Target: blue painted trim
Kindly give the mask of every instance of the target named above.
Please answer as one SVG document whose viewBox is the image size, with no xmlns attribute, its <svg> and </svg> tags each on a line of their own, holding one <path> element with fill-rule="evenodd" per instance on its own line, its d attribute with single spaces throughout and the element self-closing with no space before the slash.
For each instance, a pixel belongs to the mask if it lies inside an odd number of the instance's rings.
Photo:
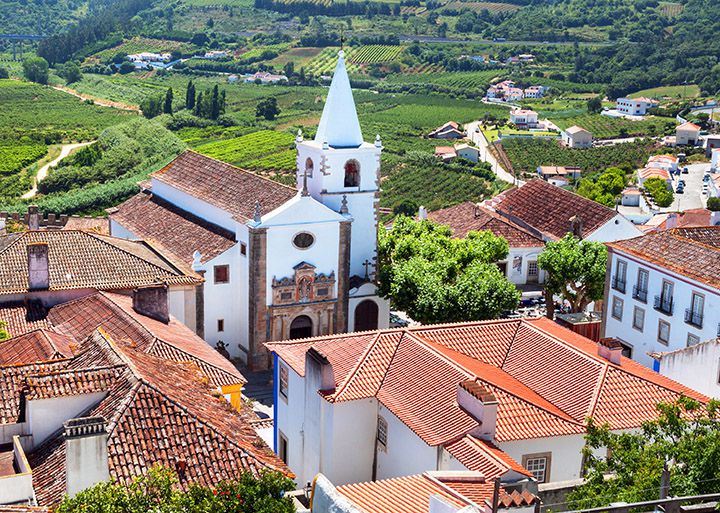
<svg viewBox="0 0 720 513">
<path fill-rule="evenodd" d="M 278 357 L 277 353 L 273 353 L 273 449 L 276 454 L 278 454 L 278 420 L 279 378 L 279 370 Z"/>
<path fill-rule="evenodd" d="M 653 369 L 655 372 L 659 372 L 660 370 L 660 363 L 656 358 L 653 362 Z"/>
</svg>

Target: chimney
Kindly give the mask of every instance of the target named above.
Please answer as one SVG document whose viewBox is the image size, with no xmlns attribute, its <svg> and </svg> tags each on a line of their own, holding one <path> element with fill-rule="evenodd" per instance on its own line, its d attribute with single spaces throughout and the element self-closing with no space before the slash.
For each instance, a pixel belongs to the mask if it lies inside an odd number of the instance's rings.
<svg viewBox="0 0 720 513">
<path fill-rule="evenodd" d="M 678 227 L 679 221 L 679 215 L 676 213 L 669 213 L 666 220 L 666 229 L 673 229 Z"/>
<path fill-rule="evenodd" d="M 621 365 L 622 350 L 622 346 L 615 338 L 603 338 L 598 343 L 598 355 L 608 361 L 616 365 Z"/>
<path fill-rule="evenodd" d="M 49 288 L 49 247 L 47 242 L 36 242 L 27 244 L 28 266 L 28 290 L 45 290 Z"/>
<path fill-rule="evenodd" d="M 335 387 L 335 380 L 333 367 L 325 355 L 314 347 L 310 347 L 306 354 L 306 376 L 314 375 L 314 379 L 317 383 L 317 390 L 333 390 Z"/>
<path fill-rule="evenodd" d="M 498 402 L 493 393 L 473 380 L 466 380 L 458 384 L 457 389 L 457 402 L 460 407 L 480 424 L 472 433 L 484 439 L 492 440 L 495 436 Z"/>
<path fill-rule="evenodd" d="M 420 206 L 418 210 L 418 218 L 421 220 L 426 220 L 428 217 L 428 213 L 426 207 L 422 206 Z"/>
<path fill-rule="evenodd" d="M 170 320 L 169 316 L 168 301 L 168 288 L 166 284 L 154 285 L 143 287 L 139 287 L 133 290 L 132 298 L 133 304 L 133 309 L 138 313 L 167 324 Z"/>
<path fill-rule="evenodd" d="M 710 214 L 710 225 L 712 226 L 716 226 L 720 225 L 720 211 L 712 211 Z"/>
<path fill-rule="evenodd" d="M 29 230 L 39 230 L 40 226 L 39 209 L 37 205 L 30 205 L 28 208 L 28 226 Z"/>
<path fill-rule="evenodd" d="M 110 479 L 108 460 L 106 423 L 103 417 L 85 417 L 72 419 L 64 423 L 66 486 L 66 493 L 71 497 L 84 490 L 96 484 Z"/>
</svg>

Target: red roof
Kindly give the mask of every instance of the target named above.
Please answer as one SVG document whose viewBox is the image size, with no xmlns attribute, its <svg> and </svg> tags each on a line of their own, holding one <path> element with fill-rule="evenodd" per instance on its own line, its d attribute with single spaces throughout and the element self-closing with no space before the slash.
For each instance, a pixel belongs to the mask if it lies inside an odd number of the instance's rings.
<svg viewBox="0 0 720 513">
<path fill-rule="evenodd" d="M 427 218 L 437 223 L 449 226 L 452 230 L 455 237 L 462 238 L 466 236 L 469 231 L 488 230 L 498 236 L 505 238 L 508 242 L 510 248 L 529 247 L 545 247 L 542 239 L 519 225 L 487 209 L 469 201 L 451 207 L 429 213 Z"/>
<path fill-rule="evenodd" d="M 570 231 L 571 223 L 570 218 L 577 216 L 582 222 L 582 229 L 585 236 L 592 233 L 615 217 L 617 213 L 612 209 L 559 187 L 553 185 L 541 179 L 535 179 L 527 182 L 524 186 L 510 190 L 500 196 L 501 200 L 495 207 L 500 214 L 522 223 L 553 239 L 560 239 Z"/>
<path fill-rule="evenodd" d="M 495 439 L 499 442 L 584 433 L 586 417 L 591 416 L 601 423 L 606 422 L 614 429 L 637 427 L 658 415 L 655 407 L 658 402 L 671 401 L 683 394 L 707 401 L 705 397 L 624 357 L 618 367 L 598 355 L 597 344 L 545 318 L 496 321 L 390 330 L 371 335 L 341 335 L 308 341 L 268 343 L 268 347 L 300 374 L 304 374 L 304 351 L 316 344 L 322 344 L 322 351 L 333 365 L 336 389 L 324 395 L 327 401 L 336 402 L 375 397 L 429 445 L 452 445 L 478 426 L 476 421 L 456 404 L 457 384 L 470 379 L 476 381 L 498 398 L 498 409 Z M 348 341 L 351 337 L 363 348 L 347 355 Z"/>
<path fill-rule="evenodd" d="M 532 477 L 530 472 L 490 441 L 475 437 L 470 435 L 466 435 L 457 441 L 446 446 L 447 451 L 464 466 L 469 469 L 481 472 L 489 480 L 503 476 L 509 472 L 513 471 L 523 476 Z"/>
<path fill-rule="evenodd" d="M 77 348 L 75 340 L 68 336 L 46 329 L 38 329 L 19 336 L 0 342 L 0 366 L 22 364 L 47 361 L 71 357 Z"/>
<path fill-rule="evenodd" d="M 676 130 L 694 130 L 698 131 L 701 130 L 701 127 L 691 122 L 686 122 L 676 127 Z"/>
</svg>

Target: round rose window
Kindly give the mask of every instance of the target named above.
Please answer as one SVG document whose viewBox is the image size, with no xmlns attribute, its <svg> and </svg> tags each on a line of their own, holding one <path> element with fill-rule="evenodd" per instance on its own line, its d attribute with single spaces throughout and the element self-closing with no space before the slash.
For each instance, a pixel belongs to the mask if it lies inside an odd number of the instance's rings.
<svg viewBox="0 0 720 513">
<path fill-rule="evenodd" d="M 302 232 L 294 235 L 293 242 L 294 246 L 300 249 L 306 249 L 312 246 L 315 240 L 313 235 L 307 232 Z"/>
</svg>

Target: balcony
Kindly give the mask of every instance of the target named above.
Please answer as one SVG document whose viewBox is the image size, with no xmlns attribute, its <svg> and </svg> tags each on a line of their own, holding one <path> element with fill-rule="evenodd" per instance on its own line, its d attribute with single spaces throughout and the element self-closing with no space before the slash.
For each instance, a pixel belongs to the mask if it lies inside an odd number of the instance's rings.
<svg viewBox="0 0 720 513">
<path fill-rule="evenodd" d="M 614 276 L 612 279 L 612 285 L 611 283 L 612 288 L 622 293 L 625 293 L 626 289 L 626 282 L 624 278 L 618 276 Z"/>
<path fill-rule="evenodd" d="M 672 315 L 674 306 L 672 297 L 667 298 L 660 296 L 655 296 L 654 307 L 657 310 L 668 315 Z"/>
<path fill-rule="evenodd" d="M 703 324 L 703 316 L 702 312 L 696 312 L 689 308 L 685 310 L 685 322 L 698 328 L 702 328 Z"/>
<path fill-rule="evenodd" d="M 632 297 L 635 299 L 644 303 L 647 303 L 647 293 L 648 293 L 647 289 L 644 289 L 640 288 L 636 285 L 634 286 L 633 287 L 633 292 Z"/>
</svg>

